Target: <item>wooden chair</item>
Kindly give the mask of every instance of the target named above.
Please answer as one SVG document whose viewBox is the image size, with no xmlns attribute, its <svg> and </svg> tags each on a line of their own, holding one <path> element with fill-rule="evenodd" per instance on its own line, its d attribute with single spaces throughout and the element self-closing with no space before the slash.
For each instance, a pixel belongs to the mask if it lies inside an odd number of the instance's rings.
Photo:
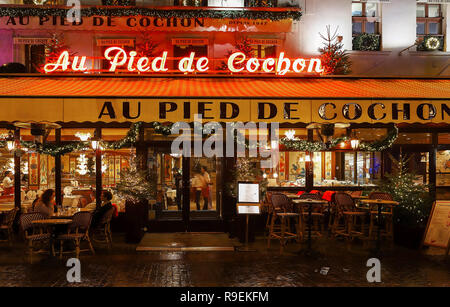
<svg viewBox="0 0 450 307">
<path fill-rule="evenodd" d="M 49 231 L 44 231 L 45 227 L 35 227 L 31 221 L 37 220 L 46 219 L 46 216 L 40 213 L 36 212 L 30 213 L 25 213 L 20 216 L 20 228 L 22 232 L 24 238 L 27 244 L 30 258 L 30 263 L 32 263 L 32 257 L 33 253 L 41 253 L 41 251 L 34 252 L 35 243 L 45 243 L 51 240 L 51 235 Z M 51 243 L 51 252 L 54 256 L 54 247 Z"/>
<path fill-rule="evenodd" d="M 393 240 L 393 205 L 384 205 L 382 211 L 383 218 L 384 222 L 384 227 L 381 228 L 380 231 L 381 236 L 388 238 L 392 244 Z M 376 237 L 378 224 L 374 222 L 378 219 L 378 209 L 377 205 L 370 205 L 370 215 L 369 238 L 373 239 Z M 373 199 L 388 200 L 392 201 L 393 199 L 391 195 L 387 193 L 381 192 L 373 192 L 369 195 L 369 199 Z"/>
<path fill-rule="evenodd" d="M 284 246 L 289 239 L 295 239 L 299 242 L 302 236 L 301 227 L 301 219 L 300 214 L 293 212 L 293 208 L 288 197 L 281 193 L 273 193 L 271 198 L 273 207 L 273 210 L 270 222 L 270 226 L 268 238 L 268 248 L 270 248 L 271 239 L 278 239 L 280 242 L 280 252 L 283 252 Z M 291 219 L 292 219 L 296 229 L 296 233 L 291 232 Z M 277 226 L 277 222 L 279 223 Z"/>
<path fill-rule="evenodd" d="M 96 242 L 105 243 L 106 243 L 109 249 L 113 248 L 112 247 L 112 235 L 110 227 L 110 224 L 115 208 L 113 207 L 104 214 L 95 230 L 94 231 L 92 239 Z M 100 235 L 104 238 L 100 239 L 93 236 L 96 234 Z"/>
<path fill-rule="evenodd" d="M 321 204 L 314 204 L 311 209 L 313 214 L 311 214 L 313 222 L 313 227 L 311 231 L 319 235 L 323 232 L 323 228 L 325 217 L 325 207 Z M 302 232 L 304 233 L 308 224 L 308 216 L 309 218 L 308 206 L 299 206 L 300 209 L 299 212 L 302 218 Z M 317 193 L 305 193 L 300 196 L 300 199 L 305 199 L 322 200 L 321 194 Z"/>
<path fill-rule="evenodd" d="M 368 213 L 359 211 L 356 207 L 352 197 L 346 193 L 334 193 L 334 200 L 336 211 L 336 216 L 333 224 L 333 228 L 332 232 L 336 235 L 340 235 L 352 240 L 356 237 L 364 237 L 364 228 L 365 218 Z M 359 225 L 359 231 L 356 230 Z M 358 218 L 360 223 L 358 225 Z"/>
<path fill-rule="evenodd" d="M 3 222 L 0 226 L 0 231 L 2 232 L 6 232 L 6 234 L 7 238 L 4 240 L 0 240 L 0 242 L 8 242 L 10 246 L 12 245 L 13 241 L 13 231 L 12 227 L 17 213 L 18 212 L 18 208 L 13 208 L 13 209 L 7 212 Z"/>
<path fill-rule="evenodd" d="M 270 230 L 270 223 L 274 210 L 272 202 L 272 192 L 266 192 L 265 200 L 265 204 L 267 208 L 267 216 L 265 228 L 268 234 Z"/>
<path fill-rule="evenodd" d="M 60 258 L 62 258 L 63 250 L 63 241 L 74 241 L 75 245 L 76 258 L 79 258 L 80 251 L 91 251 L 95 256 L 95 252 L 89 237 L 89 228 L 91 223 L 92 217 L 92 212 L 77 212 L 73 217 L 72 223 L 68 225 L 68 232 L 65 234 L 61 234 L 57 236 L 56 240 L 60 241 Z M 89 249 L 80 250 L 80 245 L 83 240 L 88 242 Z"/>
</svg>

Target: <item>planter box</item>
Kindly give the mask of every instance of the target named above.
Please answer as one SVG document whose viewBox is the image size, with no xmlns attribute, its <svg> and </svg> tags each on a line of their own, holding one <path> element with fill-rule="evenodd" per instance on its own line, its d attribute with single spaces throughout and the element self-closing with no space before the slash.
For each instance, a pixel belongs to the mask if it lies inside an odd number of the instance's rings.
<svg viewBox="0 0 450 307">
<path fill-rule="evenodd" d="M 139 243 L 142 238 L 144 234 L 143 228 L 147 225 L 148 219 L 148 202 L 146 201 L 136 202 L 136 203 L 127 200 L 125 208 L 125 221 L 126 243 Z"/>
<path fill-rule="evenodd" d="M 414 249 L 419 249 L 425 230 L 424 228 L 412 227 L 408 227 L 400 225 L 394 225 L 394 240 L 395 244 L 409 248 Z"/>
</svg>

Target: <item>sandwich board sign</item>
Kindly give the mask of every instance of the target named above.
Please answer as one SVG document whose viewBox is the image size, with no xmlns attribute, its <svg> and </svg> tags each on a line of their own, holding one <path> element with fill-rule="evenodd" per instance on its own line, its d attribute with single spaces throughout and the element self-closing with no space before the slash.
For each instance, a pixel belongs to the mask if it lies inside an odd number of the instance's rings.
<svg viewBox="0 0 450 307">
<path fill-rule="evenodd" d="M 260 214 L 260 187 L 258 183 L 248 182 L 238 182 L 238 199 L 237 204 L 238 214 Z"/>
<path fill-rule="evenodd" d="M 448 255 L 450 247 L 450 201 L 446 200 L 437 200 L 433 205 L 425 233 L 423 241 L 423 245 L 438 247 L 446 249 L 446 255 Z"/>
</svg>

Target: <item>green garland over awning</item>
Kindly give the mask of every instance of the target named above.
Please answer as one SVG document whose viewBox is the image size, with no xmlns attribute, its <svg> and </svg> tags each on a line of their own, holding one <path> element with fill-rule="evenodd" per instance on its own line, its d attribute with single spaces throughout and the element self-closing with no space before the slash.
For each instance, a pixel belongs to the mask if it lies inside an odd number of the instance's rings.
<svg viewBox="0 0 450 307">
<path fill-rule="evenodd" d="M 330 150 L 337 146 L 342 142 L 350 140 L 350 137 L 340 137 L 330 141 L 328 145 L 322 142 L 306 141 L 308 140 L 296 139 L 292 140 L 287 138 L 281 138 L 280 142 L 287 150 L 316 152 Z M 381 140 L 372 142 L 371 143 L 365 142 L 361 142 L 359 146 L 358 151 L 382 151 L 391 147 L 397 138 L 398 136 L 398 129 L 394 124 L 389 130 L 385 138 Z"/>
<path fill-rule="evenodd" d="M 301 11 L 297 10 L 254 10 L 246 8 L 235 10 L 212 10 L 207 8 L 191 9 L 159 9 L 143 7 L 81 7 L 81 17 L 104 16 L 145 16 L 161 18 L 201 18 L 224 19 L 249 19 L 270 20 L 275 21 L 289 19 L 299 21 L 302 15 Z M 42 17 L 45 16 L 67 16 L 69 8 L 55 7 L 26 7 L 17 6 L 13 7 L 0 7 L 0 17 L 11 16 L 11 17 L 32 16 Z"/>
</svg>

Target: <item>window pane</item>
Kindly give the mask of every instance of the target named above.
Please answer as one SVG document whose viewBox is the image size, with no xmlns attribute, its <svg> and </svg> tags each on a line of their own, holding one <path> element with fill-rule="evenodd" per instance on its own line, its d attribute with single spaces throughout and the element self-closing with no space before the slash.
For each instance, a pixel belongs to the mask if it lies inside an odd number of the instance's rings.
<svg viewBox="0 0 450 307">
<path fill-rule="evenodd" d="M 352 16 L 358 17 L 359 16 L 363 16 L 362 13 L 362 3 L 353 3 L 352 6 Z"/>
<path fill-rule="evenodd" d="M 366 16 L 369 17 L 376 17 L 377 15 L 377 4 L 375 3 L 367 3 L 366 6 Z"/>
<path fill-rule="evenodd" d="M 428 25 L 429 29 L 428 34 L 440 34 L 440 28 L 439 23 L 429 23 Z"/>
<path fill-rule="evenodd" d="M 425 5 L 421 4 L 418 4 L 417 7 L 417 17 L 426 17 L 425 14 Z"/>
<path fill-rule="evenodd" d="M 374 22 L 367 22 L 366 25 L 366 31 L 364 32 L 371 34 L 375 34 L 376 32 L 376 23 Z"/>
<path fill-rule="evenodd" d="M 381 154 L 379 153 L 360 152 L 356 153 L 357 163 L 357 180 L 355 180 L 355 152 L 318 152 L 313 155 L 314 186 L 370 186 L 374 184 L 374 180 L 380 179 L 381 163 Z"/>
<path fill-rule="evenodd" d="M 305 186 L 306 170 L 306 152 L 281 152 L 280 155 L 279 180 L 281 186 Z"/>
<path fill-rule="evenodd" d="M 352 33 L 354 34 L 358 34 L 362 33 L 362 23 L 360 22 L 354 22 L 352 26 Z"/>
<path fill-rule="evenodd" d="M 425 23 L 417 23 L 417 35 L 424 35 L 425 33 Z"/>
<path fill-rule="evenodd" d="M 431 133 L 399 133 L 399 135 L 396 141 L 394 142 L 397 144 L 431 144 L 432 142 L 432 137 Z"/>
<path fill-rule="evenodd" d="M 450 150 L 446 150 L 444 151 L 438 151 L 437 155 L 436 168 L 437 172 L 436 185 L 439 186 L 450 186 Z"/>
<path fill-rule="evenodd" d="M 438 143 L 441 144 L 450 144 L 450 133 L 440 133 L 438 136 Z"/>
<path fill-rule="evenodd" d="M 440 6 L 438 5 L 429 5 L 428 8 L 428 17 L 432 18 L 435 17 L 440 17 Z"/>
</svg>

